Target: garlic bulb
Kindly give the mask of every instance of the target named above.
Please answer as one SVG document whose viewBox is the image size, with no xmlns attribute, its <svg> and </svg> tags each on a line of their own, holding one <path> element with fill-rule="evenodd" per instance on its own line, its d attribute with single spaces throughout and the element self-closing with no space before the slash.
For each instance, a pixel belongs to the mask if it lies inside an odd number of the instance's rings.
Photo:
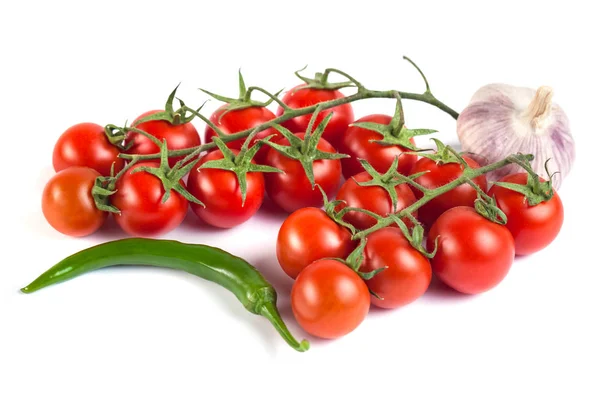
<svg viewBox="0 0 600 400">
<path fill-rule="evenodd" d="M 556 104 L 552 103 L 552 89 L 544 85 L 537 90 L 503 84 L 490 84 L 479 89 L 473 96 L 470 103 L 457 119 L 457 131 L 463 150 L 478 156 L 486 163 L 495 162 L 515 153 L 533 154 L 535 158 L 532 163 L 533 170 L 543 178 L 548 178 L 544 168 L 545 160 L 550 159 L 548 166 L 551 173 L 559 171 L 553 178 L 553 185 L 557 190 L 570 170 L 575 157 L 574 141 L 571 135 L 567 117 L 562 109 Z M 520 166 L 510 165 L 502 169 L 494 171 L 487 177 L 493 181 L 513 172 L 522 171 Z"/>
</svg>

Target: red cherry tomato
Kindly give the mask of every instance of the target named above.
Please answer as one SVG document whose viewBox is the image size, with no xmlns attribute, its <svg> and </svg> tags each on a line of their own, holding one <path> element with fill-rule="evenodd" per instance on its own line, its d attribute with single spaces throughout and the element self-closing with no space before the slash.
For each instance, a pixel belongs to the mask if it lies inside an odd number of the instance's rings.
<svg viewBox="0 0 600 400">
<path fill-rule="evenodd" d="M 428 259 L 413 247 L 398 228 L 387 227 L 368 235 L 364 253 L 364 259 L 360 271 L 369 272 L 386 267 L 383 271 L 366 281 L 367 287 L 383 299 L 371 298 L 372 304 L 382 308 L 395 308 L 403 306 L 412 302 L 424 294 L 431 282 L 432 270 Z"/>
<path fill-rule="evenodd" d="M 233 110 L 225 113 L 227 105 L 224 105 L 219 108 L 211 115 L 210 120 L 212 122 L 227 135 L 233 134 L 245 130 L 250 129 L 267 122 L 275 118 L 275 116 L 270 110 L 265 107 L 254 106 L 238 110 Z M 279 132 L 271 127 L 258 133 L 251 142 L 251 145 L 257 141 L 269 136 L 274 135 L 271 142 L 282 136 Z M 268 150 L 268 146 L 263 146 L 258 152 L 254 159 L 261 165 L 264 161 Z M 213 136 L 217 136 L 216 132 L 209 126 L 207 125 L 205 129 L 205 142 L 210 144 Z M 245 139 L 240 139 L 226 143 L 230 149 L 241 149 Z"/>
<path fill-rule="evenodd" d="M 187 185 L 188 192 L 205 204 L 205 208 L 195 203 L 191 203 L 192 210 L 200 219 L 213 226 L 224 228 L 230 228 L 238 225 L 246 221 L 255 214 L 262 204 L 264 197 L 264 181 L 263 174 L 259 172 L 251 172 L 246 175 L 247 186 L 245 202 L 242 206 L 242 196 L 237 178 L 234 172 L 220 169 L 198 169 L 201 165 L 210 160 L 222 159 L 223 155 L 220 149 L 209 153 L 202 157 L 195 167 L 190 172 Z M 238 154 L 238 150 L 232 150 L 233 154 Z"/>
<path fill-rule="evenodd" d="M 548 246 L 557 236 L 562 226 L 564 215 L 563 204 L 556 190 L 551 199 L 530 207 L 525 196 L 515 191 L 494 185 L 489 192 L 490 196 L 495 197 L 499 208 L 506 214 L 507 218 L 506 226 L 513 236 L 515 243 L 515 250 L 517 255 L 528 255 L 536 252 Z M 524 173 L 516 173 L 503 178 L 500 182 L 505 182 L 519 184 L 527 184 L 528 175 Z"/>
<path fill-rule="evenodd" d="M 386 190 L 378 186 L 360 186 L 356 182 L 366 182 L 372 179 L 368 172 L 365 171 L 345 181 L 335 199 L 345 201 L 345 204 L 338 206 L 340 210 L 345 206 L 365 209 L 381 216 L 386 216 L 394 212 L 392 201 Z M 368 229 L 378 222 L 372 217 L 362 212 L 351 211 L 344 215 L 344 220 L 360 230 Z M 394 187 L 399 199 L 396 203 L 396 212 L 398 212 L 414 203 L 416 199 L 415 195 L 407 184 L 401 184 Z M 410 227 L 413 225 L 409 218 L 404 218 L 403 221 Z M 417 210 L 413 214 L 417 218 Z"/>
<path fill-rule="evenodd" d="M 96 178 L 101 176 L 98 172 L 90 168 L 74 166 L 62 170 L 52 177 L 44 189 L 42 199 L 42 211 L 49 224 L 58 231 L 66 235 L 79 237 L 88 235 L 98 230 L 103 224 L 108 214 L 96 208 L 91 192 Z"/>
<path fill-rule="evenodd" d="M 285 211 L 291 212 L 304 207 L 319 207 L 323 205 L 323 196 L 317 187 L 312 187 L 299 160 L 291 159 L 271 147 L 267 153 L 266 164 L 270 165 L 283 171 L 285 173 L 270 173 L 265 176 L 266 189 L 267 193 L 273 202 Z M 341 164 L 339 159 L 331 160 L 317 160 L 313 162 L 313 168 L 315 183 L 321 186 L 330 199 L 337 189 L 341 179 Z M 320 139 L 317 146 L 319 150 L 335 154 L 335 149 L 324 139 Z M 282 138 L 274 143 L 289 145 L 287 138 Z M 304 132 L 295 135 L 304 139 Z"/>
<path fill-rule="evenodd" d="M 119 178 L 116 184 L 116 193 L 110 197 L 112 204 L 119 209 L 120 213 L 115 215 L 115 220 L 124 231 L 133 236 L 156 236 L 167 233 L 181 224 L 187 212 L 188 201 L 180 194 L 172 190 L 167 202 L 162 203 L 162 199 L 165 192 L 162 182 L 159 178 L 147 172 L 143 171 L 132 173 L 138 167 L 144 166 L 157 167 L 157 163 L 151 162 L 137 163 L 132 172 L 129 171 Z"/>
<path fill-rule="evenodd" d="M 431 200 L 419 209 L 419 219 L 425 226 L 430 227 L 441 214 L 454 207 L 463 206 L 468 206 L 473 207 L 474 203 L 477 198 L 477 191 L 467 183 L 465 183 Z M 460 177 L 464 169 L 462 165 L 458 163 L 437 164 L 436 162 L 426 158 L 421 158 L 415 165 L 410 173 L 411 175 L 421 172 L 430 171 L 414 180 L 418 183 L 428 189 L 434 189 L 455 180 Z M 473 179 L 473 182 L 483 190 L 487 191 L 487 181 L 484 175 L 482 175 Z M 479 164 L 468 156 L 462 156 L 471 168 L 480 168 Z M 424 195 L 418 190 L 411 187 L 419 200 Z"/>
<path fill-rule="evenodd" d="M 277 241 L 277 257 L 282 269 L 294 280 L 302 270 L 313 262 L 323 258 L 339 258 L 344 259 L 351 253 L 355 246 L 352 240 L 350 231 L 334 222 L 323 210 L 311 207 L 297 210 L 286 218 L 279 231 Z"/>
<path fill-rule="evenodd" d="M 342 165 L 344 176 L 348 178 L 365 170 L 357 159 L 366 159 L 379 173 L 385 173 L 390 167 L 397 156 L 398 158 L 398 165 L 397 169 L 402 175 L 407 175 L 416 162 L 418 157 L 413 154 L 406 154 L 412 150 L 398 145 L 384 145 L 374 142 L 382 139 L 382 135 L 374 131 L 354 126 L 349 126 L 338 147 L 340 153 L 349 155 L 352 157 L 342 159 Z M 364 116 L 355 122 L 369 122 L 388 125 L 391 121 L 392 117 L 380 114 Z M 414 144 L 414 140 L 411 138 L 411 143 Z"/>
<path fill-rule="evenodd" d="M 351 105 L 347 103 L 323 111 L 319 113 L 313 126 L 313 130 L 329 114 L 333 112 L 332 117 L 325 129 L 322 137 L 335 147 L 337 147 L 350 123 L 354 120 L 354 113 Z M 282 100 L 285 104 L 294 109 L 308 107 L 323 102 L 343 98 L 344 96 L 340 91 L 334 90 L 303 88 L 306 84 L 302 84 L 295 87 L 286 93 Z M 281 124 L 292 132 L 305 132 L 309 124 L 312 114 L 298 116 Z M 278 107 L 277 112 L 277 116 L 281 116 L 284 111 L 282 107 Z"/>
<path fill-rule="evenodd" d="M 179 150 L 192 147 L 199 146 L 201 143 L 199 135 L 196 129 L 191 122 L 178 125 L 174 125 L 164 120 L 149 121 L 136 125 L 136 122 L 149 115 L 163 111 L 157 110 L 153 110 L 142 114 L 131 124 L 136 128 L 146 132 L 155 137 L 160 141 L 166 140 L 167 146 L 169 150 Z M 133 143 L 127 151 L 128 154 L 155 154 L 160 151 L 159 147 L 146 137 L 136 132 L 130 132 L 126 140 L 129 143 Z M 169 166 L 174 166 L 176 162 L 184 158 L 184 156 L 179 157 L 171 157 L 169 160 Z"/>
<path fill-rule="evenodd" d="M 312 335 L 323 338 L 331 339 L 343 336 L 354 330 L 364 319 L 368 312 L 370 304 L 370 294 L 365 283 L 354 271 L 344 264 L 335 260 L 320 260 L 311 264 L 299 275 L 292 288 L 291 297 L 292 310 L 296 319 L 302 328 Z"/>
<path fill-rule="evenodd" d="M 462 206 L 450 209 L 441 215 L 433 225 L 428 235 L 427 246 L 431 251 L 434 247 L 434 240 L 438 237 L 438 247 L 437 252 L 431 261 L 433 271 L 439 279 L 457 291 L 468 294 L 477 294 L 488 290 L 499 284 L 506 276 L 513 262 L 515 254 L 515 247 L 513 237 L 505 226 L 492 222 L 477 213 L 474 208 Z"/>
<path fill-rule="evenodd" d="M 103 126 L 93 123 L 81 123 L 68 128 L 59 138 L 55 145 L 53 153 L 53 165 L 56 172 L 60 171 L 73 166 L 89 167 L 97 171 L 103 176 L 110 176 L 111 168 L 114 162 L 115 174 L 123 168 L 125 161 L 118 157 L 120 150 L 115 146 L 111 144 L 105 134 Z"/>
</svg>

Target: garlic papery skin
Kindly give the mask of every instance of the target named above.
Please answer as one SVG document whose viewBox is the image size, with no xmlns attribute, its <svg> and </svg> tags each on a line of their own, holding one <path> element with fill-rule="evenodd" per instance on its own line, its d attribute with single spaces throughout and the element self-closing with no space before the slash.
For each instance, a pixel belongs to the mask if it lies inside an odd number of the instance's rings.
<svg viewBox="0 0 600 400">
<path fill-rule="evenodd" d="M 553 93 L 551 88 L 542 85 L 538 90 L 502 84 L 490 84 L 479 89 L 473 96 L 469 104 L 457 119 L 457 132 L 463 151 L 473 154 L 480 161 L 486 164 L 498 161 L 516 153 L 533 154 L 532 169 L 543 178 L 548 179 L 544 165 L 549 158 L 548 168 L 551 173 L 558 172 L 553 178 L 553 187 L 557 190 L 570 171 L 575 158 L 575 148 L 566 114 L 557 104 L 552 102 Z M 519 165 L 510 165 L 502 169 L 491 172 L 487 178 L 494 182 L 509 174 L 523 170 Z"/>
</svg>

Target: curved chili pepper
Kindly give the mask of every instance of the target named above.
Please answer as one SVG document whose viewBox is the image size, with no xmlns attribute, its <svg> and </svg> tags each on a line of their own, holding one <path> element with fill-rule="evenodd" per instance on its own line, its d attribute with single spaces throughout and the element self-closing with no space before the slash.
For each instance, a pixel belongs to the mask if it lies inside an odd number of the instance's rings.
<svg viewBox="0 0 600 400">
<path fill-rule="evenodd" d="M 305 340 L 298 342 L 289 331 L 282 319 L 276 306 L 277 293 L 271 284 L 250 264 L 244 260 L 220 249 L 204 245 L 190 244 L 169 240 L 132 238 L 108 242 L 83 250 L 64 259 L 49 269 L 28 285 L 20 290 L 25 293 L 31 293 L 47 286 L 65 281 L 91 271 L 105 267 L 123 265 L 144 265 L 182 270 L 202 278 L 216 283 L 233 293 L 249 312 L 266 317 L 289 345 L 297 351 L 307 351 L 310 344 Z"/>
</svg>

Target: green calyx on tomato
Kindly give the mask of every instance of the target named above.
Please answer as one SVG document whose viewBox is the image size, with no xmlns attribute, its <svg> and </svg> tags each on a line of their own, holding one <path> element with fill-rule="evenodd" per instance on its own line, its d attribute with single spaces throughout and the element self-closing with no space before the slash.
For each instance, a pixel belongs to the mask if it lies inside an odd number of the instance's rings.
<svg viewBox="0 0 600 400">
<path fill-rule="evenodd" d="M 528 173 L 527 184 L 521 184 L 505 182 L 495 182 L 492 184 L 498 186 L 515 191 L 525 196 L 529 205 L 530 206 L 534 206 L 546 201 L 551 200 L 554 194 L 552 183 L 552 178 L 558 171 L 552 174 L 548 171 L 548 163 L 551 159 L 547 159 L 545 163 L 544 167 L 549 178 L 547 181 L 543 181 L 531 168 L 528 162 L 519 163 Z"/>
<path fill-rule="evenodd" d="M 212 139 L 224 156 L 222 159 L 210 160 L 201 165 L 200 169 L 208 168 L 225 170 L 233 172 L 236 176 L 239 184 L 242 198 L 242 207 L 245 203 L 247 190 L 247 181 L 246 177 L 249 172 L 259 172 L 268 173 L 270 172 L 279 173 L 283 172 L 279 169 L 271 166 L 257 164 L 252 162 L 253 158 L 264 143 L 268 142 L 272 135 L 257 142 L 250 146 L 250 144 L 258 132 L 256 129 L 253 133 L 248 136 L 237 155 L 232 150 L 228 148 L 225 142 L 220 138 L 216 136 Z"/>
<path fill-rule="evenodd" d="M 279 104 L 278 95 L 284 90 L 282 89 L 274 94 L 272 94 L 264 89 L 254 86 L 247 88 L 240 68 L 238 72 L 238 77 L 239 93 L 238 98 L 233 98 L 220 95 L 201 88 L 200 90 L 217 100 L 227 103 L 225 107 L 225 111 L 219 117 L 219 123 L 225 114 L 234 110 L 240 110 L 251 107 L 268 107 L 275 99 Z M 266 94 L 269 98 L 267 101 L 263 102 L 252 100 L 251 96 L 254 91 L 258 91 Z"/>
<path fill-rule="evenodd" d="M 358 245 L 343 262 L 354 271 L 364 280 L 368 280 L 372 278 L 376 275 L 384 271 L 387 267 L 385 266 L 369 272 L 360 271 L 360 267 L 364 259 L 364 250 L 367 243 L 367 239 L 363 238 Z M 377 297 L 379 296 L 373 294 Z"/>
<path fill-rule="evenodd" d="M 364 88 L 362 84 L 348 74 L 336 69 L 331 68 L 327 69 L 323 72 L 316 72 L 313 79 L 301 75 L 300 72 L 301 72 L 308 67 L 306 66 L 295 72 L 295 75 L 307 84 L 300 86 L 295 89 L 296 91 L 306 89 L 313 89 L 336 90 L 347 87 L 356 87 L 360 90 Z M 329 75 L 333 72 L 348 79 L 347 81 L 339 82 L 328 82 Z"/>
<path fill-rule="evenodd" d="M 317 127 L 312 131 L 313 126 L 317 116 L 321 111 L 320 105 L 313 114 L 306 131 L 304 139 L 300 138 L 283 126 L 276 124 L 273 127 L 283 135 L 287 139 L 290 144 L 289 146 L 266 141 L 263 142 L 287 157 L 296 160 L 300 162 L 311 185 L 314 189 L 315 181 L 313 167 L 313 162 L 317 160 L 330 160 L 350 157 L 344 154 L 325 152 L 318 149 L 317 146 L 327 124 L 332 117 L 333 113 L 329 113 Z"/>
<path fill-rule="evenodd" d="M 128 145 L 125 142 L 126 137 L 128 132 L 125 129 L 112 124 L 109 124 L 104 127 L 104 133 L 111 144 L 115 146 L 120 150 L 123 151 L 127 150 Z"/>
<path fill-rule="evenodd" d="M 478 196 L 474 203 L 474 207 L 478 213 L 487 219 L 498 224 L 503 225 L 507 224 L 507 217 L 505 213 L 498 207 L 495 199 L 491 197 L 484 193 L 478 193 Z"/>
<path fill-rule="evenodd" d="M 399 145 L 405 148 L 415 151 L 420 151 L 410 139 L 416 136 L 428 135 L 439 131 L 431 129 L 409 129 L 405 127 L 405 123 L 401 97 L 399 93 L 395 91 L 396 103 L 395 112 L 389 124 L 382 124 L 371 122 L 356 122 L 350 125 L 376 132 L 383 136 L 381 140 L 370 140 L 381 145 Z"/>
<path fill-rule="evenodd" d="M 437 164 L 448 164 L 453 163 L 460 164 L 466 169 L 471 168 L 460 153 L 459 153 L 450 146 L 446 145 L 438 139 L 434 138 L 430 138 L 436 143 L 436 149 L 434 153 L 430 153 L 418 152 L 419 156 L 429 159 L 433 161 Z"/>
<path fill-rule="evenodd" d="M 395 214 L 391 214 L 390 217 L 398 226 L 407 240 L 412 246 L 414 248 L 427 258 L 433 258 L 437 252 L 438 244 L 438 238 L 435 238 L 433 248 L 429 253 L 423 245 L 425 231 L 423 227 L 415 217 L 408 213 L 408 218 L 412 221 L 413 225 L 410 229 L 403 220 Z"/>
<path fill-rule="evenodd" d="M 367 238 L 362 238 L 359 244 L 348 256 L 346 260 L 336 259 L 336 260 L 341 262 L 347 266 L 351 269 L 365 281 L 367 281 L 371 279 L 381 272 L 385 271 L 389 267 L 385 266 L 381 267 L 368 272 L 361 271 L 360 269 L 363 263 L 364 259 L 364 253 L 367 242 Z M 378 299 L 382 299 L 378 294 L 369 289 L 369 293 Z"/>
<path fill-rule="evenodd" d="M 187 200 L 194 203 L 204 206 L 201 202 L 192 195 L 187 190 L 181 183 L 181 179 L 192 169 L 195 164 L 194 160 L 198 155 L 200 151 L 195 151 L 176 163 L 173 167 L 169 167 L 168 150 L 165 138 L 162 143 L 151 135 L 136 128 L 126 128 L 141 134 L 147 137 L 155 143 L 160 149 L 160 163 L 157 167 L 143 166 L 134 169 L 130 171 L 135 165 L 138 160 L 134 158 L 131 162 L 116 175 L 114 175 L 114 170 L 111 171 L 111 175 L 106 177 L 98 177 L 92 189 L 92 193 L 97 209 L 104 211 L 119 214 L 120 210 L 110 203 L 110 197 L 116 193 L 116 185 L 119 178 L 128 172 L 132 174 L 143 171 L 155 176 L 160 179 L 165 191 L 161 203 L 166 203 L 170 196 L 172 191 L 177 192 Z"/>
<path fill-rule="evenodd" d="M 189 110 L 181 99 L 177 98 L 181 106 L 177 109 L 174 109 L 173 102 L 175 98 L 177 90 L 180 84 L 179 83 L 170 94 L 166 102 L 164 111 L 160 111 L 141 118 L 135 122 L 136 126 L 145 122 L 161 120 L 166 121 L 173 125 L 181 125 L 192 121 L 195 117 L 195 113 L 187 114 Z M 202 106 L 195 111 L 199 112 Z"/>
<path fill-rule="evenodd" d="M 400 174 L 397 170 L 399 159 L 397 155 L 387 171 L 383 174 L 379 173 L 367 160 L 361 159 L 358 160 L 364 169 L 372 178 L 371 180 L 364 182 L 358 182 L 354 177 L 350 179 L 355 181 L 357 185 L 365 187 L 372 186 L 377 186 L 383 188 L 388 194 L 392 203 L 392 211 L 396 213 L 396 208 L 398 201 L 398 194 L 395 187 L 404 183 L 414 184 L 413 178 L 422 175 L 420 173 L 413 177 L 406 177 Z M 359 211 L 358 209 L 354 211 Z"/>
<path fill-rule="evenodd" d="M 337 224 L 346 228 L 354 235 L 356 233 L 356 229 L 353 225 L 349 223 L 344 220 L 344 215 L 351 210 L 347 207 L 345 207 L 346 202 L 342 200 L 329 200 L 327 194 L 319 184 L 315 185 L 318 187 L 323 197 L 323 208 L 328 217 L 332 220 Z M 341 209 L 337 207 L 341 205 Z"/>
</svg>

